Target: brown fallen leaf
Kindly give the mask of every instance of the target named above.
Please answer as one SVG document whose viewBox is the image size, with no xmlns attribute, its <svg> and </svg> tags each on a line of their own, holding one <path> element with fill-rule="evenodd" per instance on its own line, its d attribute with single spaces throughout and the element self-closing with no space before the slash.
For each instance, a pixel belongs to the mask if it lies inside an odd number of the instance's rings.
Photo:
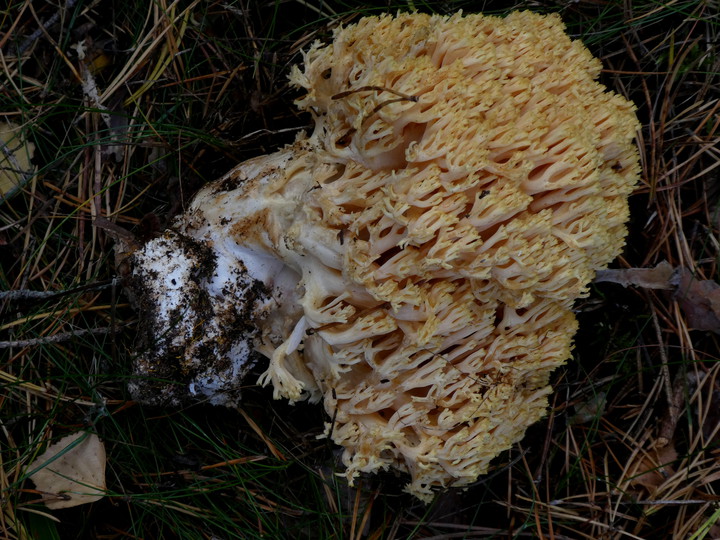
<svg viewBox="0 0 720 540">
<path fill-rule="evenodd" d="M 677 460 L 677 453 L 672 442 L 660 448 L 654 448 L 637 454 L 635 458 L 628 468 L 628 476 L 630 476 L 630 485 L 635 487 L 640 486 L 644 488 L 652 495 L 659 486 L 675 473 L 672 463 Z"/>
<path fill-rule="evenodd" d="M 710 331 L 720 334 L 720 285 L 713 280 L 699 280 L 693 276 L 691 272 L 685 268 L 677 268 L 671 281 L 675 288 L 674 298 L 679 304 L 685 315 L 686 322 L 691 329 L 705 331 Z"/>
<path fill-rule="evenodd" d="M 674 288 L 671 281 L 675 269 L 666 261 L 662 261 L 653 268 L 606 269 L 598 271 L 596 275 L 595 282 L 610 282 L 619 284 L 624 287 L 635 286 L 652 289 L 670 289 Z"/>
<path fill-rule="evenodd" d="M 698 280 L 686 267 L 673 268 L 667 261 L 663 261 L 653 268 L 606 269 L 597 272 L 595 282 L 609 282 L 619 284 L 624 287 L 635 286 L 650 289 L 661 289 L 674 291 L 673 296 L 684 313 L 688 325 L 692 330 L 709 331 L 720 334 L 720 285 L 712 280 Z"/>
<path fill-rule="evenodd" d="M 696 400 L 694 413 L 697 417 L 697 423 L 701 428 L 705 446 L 709 448 L 717 448 L 720 444 L 720 382 L 715 374 L 720 366 L 714 366 L 710 372 L 691 372 L 686 375 L 688 383 L 686 389 L 687 395 L 695 395 L 699 388 L 702 397 Z"/>
<path fill-rule="evenodd" d="M 106 456 L 104 445 L 97 435 L 85 432 L 79 432 L 63 438 L 47 448 L 45 452 L 29 465 L 29 470 L 33 471 L 30 476 L 38 491 L 43 492 L 43 503 L 50 509 L 68 508 L 96 501 L 104 496 L 106 487 L 105 478 Z"/>
</svg>

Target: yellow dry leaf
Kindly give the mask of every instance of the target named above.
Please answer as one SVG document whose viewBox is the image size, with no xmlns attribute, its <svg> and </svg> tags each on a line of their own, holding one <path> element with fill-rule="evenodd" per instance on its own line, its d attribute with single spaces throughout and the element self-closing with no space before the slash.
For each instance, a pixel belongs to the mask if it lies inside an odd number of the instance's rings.
<svg viewBox="0 0 720 540">
<path fill-rule="evenodd" d="M 30 477 L 38 491 L 43 492 L 44 504 L 51 509 L 62 509 L 96 501 L 103 497 L 106 487 L 105 478 L 106 456 L 104 445 L 97 435 L 85 432 L 79 432 L 63 438 L 51 446 L 28 467 L 33 471 Z"/>
<path fill-rule="evenodd" d="M 34 153 L 34 144 L 26 141 L 22 135 L 20 126 L 7 122 L 0 122 L 0 200 L 11 194 L 17 188 L 23 184 L 25 177 L 32 172 L 33 167 L 30 161 Z"/>
</svg>

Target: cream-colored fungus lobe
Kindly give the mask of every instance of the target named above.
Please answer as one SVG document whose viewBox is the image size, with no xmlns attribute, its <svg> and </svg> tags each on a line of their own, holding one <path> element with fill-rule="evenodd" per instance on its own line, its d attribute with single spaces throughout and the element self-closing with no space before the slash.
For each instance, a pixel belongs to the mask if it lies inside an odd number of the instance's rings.
<svg viewBox="0 0 720 540">
<path fill-rule="evenodd" d="M 226 351 L 255 349 L 271 360 L 260 382 L 273 385 L 275 398 L 322 400 L 330 419 L 326 431 L 342 448 L 348 478 L 390 467 L 410 473 L 408 491 L 427 501 L 435 487 L 468 485 L 488 470 L 491 460 L 523 437 L 526 428 L 546 414 L 550 373 L 569 358 L 577 324 L 571 308 L 595 274 L 622 251 L 628 216 L 627 198 L 639 176 L 638 155 L 632 140 L 638 125 L 632 104 L 595 81 L 602 66 L 580 43 L 566 36 L 560 17 L 517 12 L 504 18 L 458 14 L 448 17 L 413 14 L 364 18 L 336 31 L 331 45 L 314 44 L 291 74 L 291 83 L 306 93 L 296 104 L 314 116 L 314 132 L 281 151 L 246 162 L 202 191 L 169 232 L 206 248 L 217 269 L 189 281 L 206 297 L 203 321 L 234 294 L 242 308 L 212 329 L 243 325 L 242 335 L 228 337 L 216 332 L 207 344 L 213 358 L 234 358 Z M 194 300 L 187 299 L 185 312 L 163 317 L 163 292 L 141 284 L 151 264 L 143 250 L 135 255 L 134 283 L 153 300 L 146 307 L 154 334 L 163 329 L 174 350 L 198 350 L 198 338 L 173 333 L 179 319 L 193 316 Z M 190 351 L 181 362 L 195 385 L 208 362 Z M 226 366 L 246 362 L 245 352 L 223 365 L 221 394 L 241 377 Z M 139 361 L 147 375 L 166 355 L 151 350 Z"/>
</svg>

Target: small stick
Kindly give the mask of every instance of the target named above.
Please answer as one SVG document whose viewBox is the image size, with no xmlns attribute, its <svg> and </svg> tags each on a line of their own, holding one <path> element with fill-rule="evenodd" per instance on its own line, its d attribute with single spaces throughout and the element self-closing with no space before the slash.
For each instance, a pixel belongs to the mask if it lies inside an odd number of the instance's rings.
<svg viewBox="0 0 720 540">
<path fill-rule="evenodd" d="M 389 92 L 398 96 L 404 100 L 415 102 L 418 102 L 418 97 L 400 92 L 392 89 L 379 86 L 365 86 L 338 93 L 331 97 L 332 100 L 338 100 L 353 94 L 364 91 Z"/>
<path fill-rule="evenodd" d="M 419 97 L 407 94 L 392 89 L 379 86 L 364 86 L 354 89 L 336 94 L 331 97 L 332 100 L 337 100 L 362 91 L 389 92 L 398 96 L 400 98 L 387 100 L 379 104 L 365 117 L 360 121 L 361 128 L 371 118 L 384 107 L 390 104 L 405 101 L 417 102 Z M 341 147 L 345 147 L 349 145 L 351 136 L 356 132 L 356 128 L 351 128 L 335 141 L 336 146 Z"/>
<path fill-rule="evenodd" d="M 22 44 L 18 47 L 17 55 L 21 56 L 46 30 L 57 22 L 63 12 L 72 9 L 77 0 L 67 0 L 64 7 L 58 10 L 39 28 L 24 40 Z"/>
<path fill-rule="evenodd" d="M 14 347 L 21 348 L 29 347 L 53 343 L 58 343 L 63 341 L 67 341 L 75 337 L 79 337 L 87 335 L 99 335 L 111 333 L 115 329 L 102 327 L 104 328 L 84 329 L 68 332 L 60 333 L 50 336 L 24 340 L 0 341 L 0 349 L 5 349 Z"/>
<path fill-rule="evenodd" d="M 0 291 L 0 301 L 15 301 L 48 299 L 67 295 L 80 292 L 106 289 L 114 285 L 114 280 L 107 280 L 99 282 L 77 287 L 71 289 L 56 291 L 38 291 L 25 289 Z"/>
</svg>

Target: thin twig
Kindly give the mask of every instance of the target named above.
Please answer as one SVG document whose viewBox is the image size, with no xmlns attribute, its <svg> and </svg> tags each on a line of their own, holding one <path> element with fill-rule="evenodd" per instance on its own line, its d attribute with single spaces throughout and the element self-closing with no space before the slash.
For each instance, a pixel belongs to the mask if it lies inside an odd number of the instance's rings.
<svg viewBox="0 0 720 540">
<path fill-rule="evenodd" d="M 418 102 L 418 97 L 413 95 L 407 94 L 393 89 L 380 86 L 368 85 L 346 91 L 341 92 L 331 96 L 331 100 L 338 100 L 359 92 L 368 91 L 373 91 L 378 93 L 387 92 L 394 94 L 398 96 L 405 101 Z"/>
<path fill-rule="evenodd" d="M 103 327 L 104 328 L 85 329 L 81 329 L 70 332 L 59 333 L 51 336 L 22 340 L 0 341 L 0 349 L 15 348 L 22 348 L 61 342 L 70 340 L 76 337 L 82 337 L 88 335 L 98 335 L 107 334 L 113 332 L 113 328 Z"/>
<path fill-rule="evenodd" d="M 77 0 L 67 0 L 64 7 L 58 10 L 39 28 L 24 40 L 22 44 L 18 47 L 17 56 L 21 56 L 47 29 L 56 23 L 64 11 L 71 10 L 74 6 Z"/>
<path fill-rule="evenodd" d="M 114 283 L 113 279 L 103 281 L 60 291 L 38 291 L 25 289 L 0 291 L 0 301 L 16 301 L 39 300 L 44 300 L 64 296 L 81 292 L 94 291 L 106 289 L 112 287 Z"/>
</svg>

